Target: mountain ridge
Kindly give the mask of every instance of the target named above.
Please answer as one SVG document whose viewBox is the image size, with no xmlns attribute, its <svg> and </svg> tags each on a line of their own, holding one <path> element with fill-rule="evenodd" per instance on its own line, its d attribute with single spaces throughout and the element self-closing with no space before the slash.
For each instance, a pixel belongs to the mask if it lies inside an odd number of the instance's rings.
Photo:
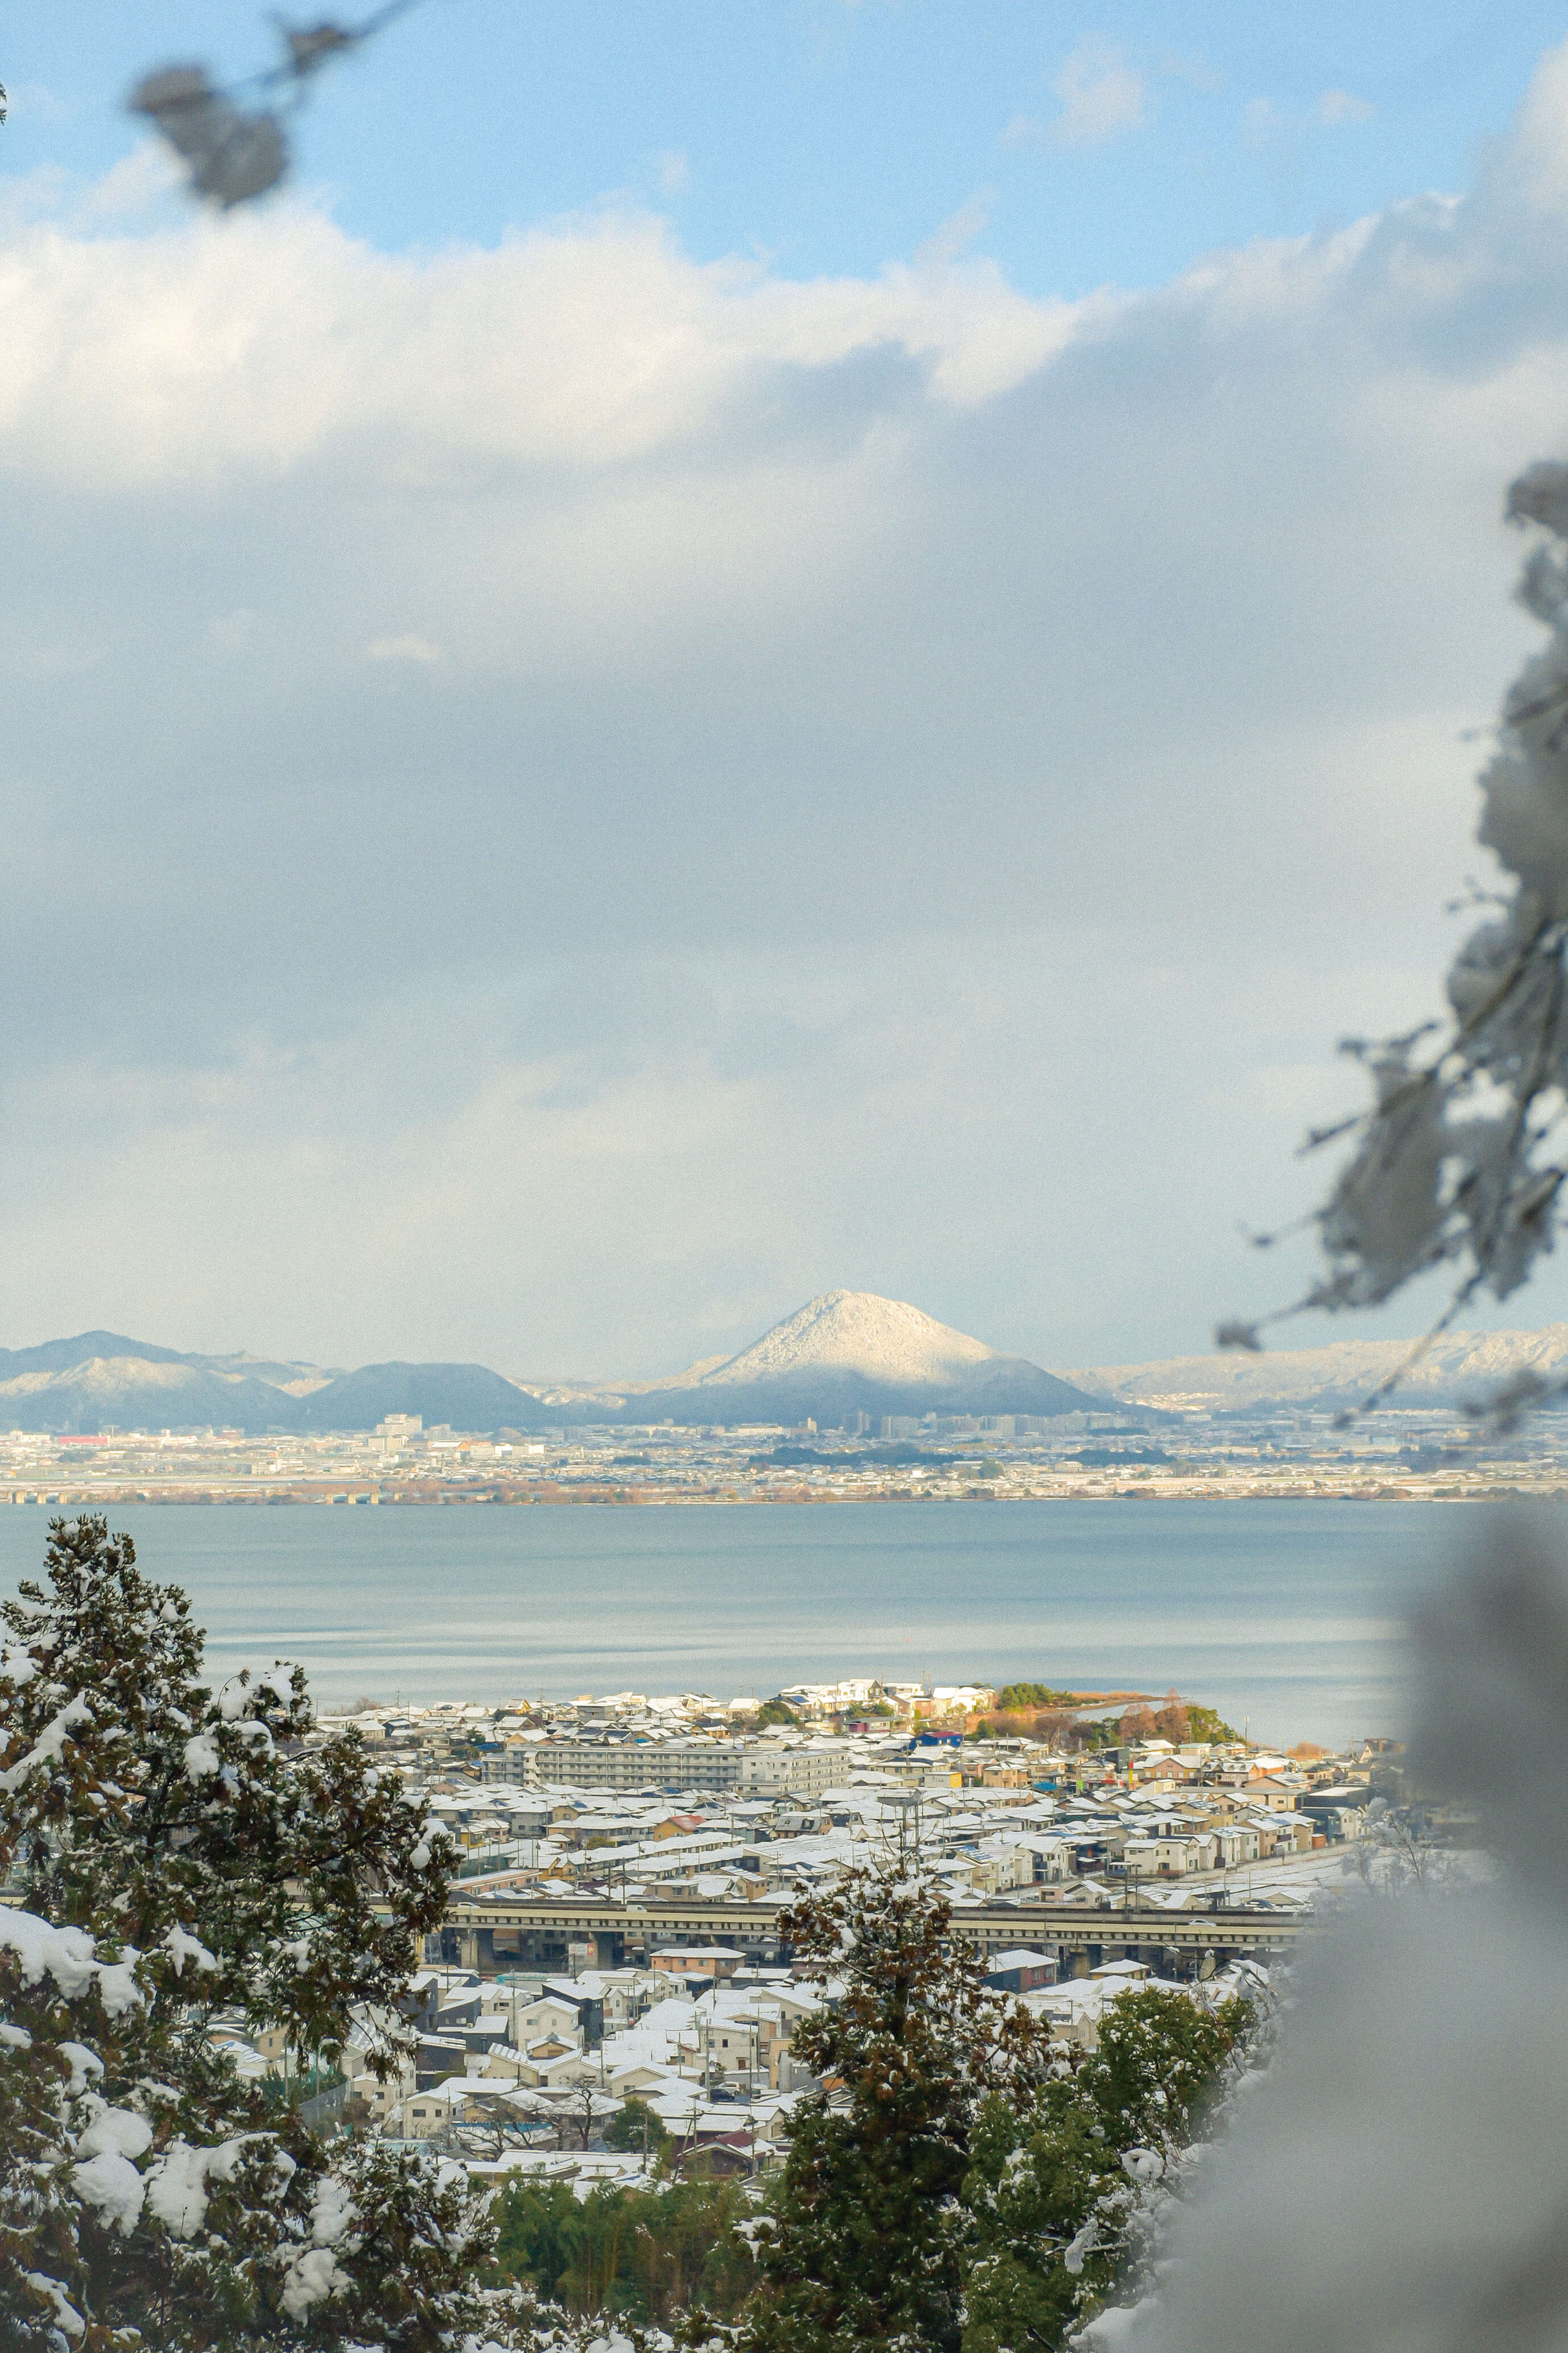
<svg viewBox="0 0 1568 2353">
<path fill-rule="evenodd" d="M 1357 1403 L 1397 1371 L 1402 1375 L 1390 1402 L 1457 1407 L 1483 1398 L 1496 1385 L 1525 1368 L 1545 1376 L 1568 1373 L 1568 1324 L 1555 1324 L 1533 1332 L 1446 1333 L 1411 1361 L 1416 1344 L 1394 1340 L 1345 1340 L 1309 1349 L 1198 1355 L 1070 1370 L 1063 1376 L 1130 1405 L 1176 1411 L 1257 1410 L 1272 1404 L 1342 1409 Z"/>
<path fill-rule="evenodd" d="M 298 1361 L 184 1353 L 100 1331 L 0 1353 L 0 1426 L 70 1435 L 101 1429 L 219 1427 L 286 1434 L 371 1429 L 390 1412 L 466 1430 L 536 1431 L 566 1422 L 818 1423 L 832 1428 L 857 1412 L 871 1418 L 930 1413 L 1055 1415 L 1105 1404 L 1022 1357 L 1006 1356 L 899 1301 L 839 1290 L 820 1294 L 730 1358 L 709 1358 L 656 1383 L 606 1384 L 592 1389 L 521 1383 L 479 1364 L 387 1362 L 332 1372 Z"/>
</svg>

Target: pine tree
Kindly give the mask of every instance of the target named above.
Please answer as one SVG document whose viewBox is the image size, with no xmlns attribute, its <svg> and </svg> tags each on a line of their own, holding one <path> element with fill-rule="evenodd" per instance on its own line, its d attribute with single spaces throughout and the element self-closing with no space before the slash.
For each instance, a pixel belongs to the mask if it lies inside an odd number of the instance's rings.
<svg viewBox="0 0 1568 2353">
<path fill-rule="evenodd" d="M 240 2077 L 206 2031 L 216 2009 L 280 2030 L 300 2053 L 340 2053 L 353 2026 L 371 2037 L 371 2063 L 393 2064 L 416 1941 L 442 1916 L 447 1876 L 423 1810 L 374 1767 L 355 1734 L 302 1750 L 311 1709 L 297 1667 L 211 1686 L 186 1597 L 142 1576 L 130 1541 L 85 1518 L 52 1524 L 46 1577 L 0 1607 L 0 1863 L 21 1905 L 0 1915 L 0 2348 L 98 2353 L 141 2344 L 173 2353 L 254 2346 L 337 2346 L 368 2337 L 416 2353 L 467 2329 L 529 2340 L 525 2308 L 485 2298 L 474 2283 L 490 2246 L 483 2212 L 459 2169 L 390 2145 L 326 2144 Z"/>
<path fill-rule="evenodd" d="M 283 2027 L 300 2052 L 342 2047 L 355 2004 L 393 2008 L 405 1986 L 416 1938 L 441 1921 L 447 1880 L 422 1812 L 374 1767 L 356 1731 L 291 1757 L 313 1721 L 301 1669 L 280 1665 L 255 1678 L 246 1670 L 216 1692 L 203 1679 L 204 1638 L 178 1588 L 155 1587 L 139 1572 L 129 1537 L 110 1538 L 104 1521 L 55 1523 L 47 1557 L 48 1592 L 29 1580 L 1 1609 L 12 1671 L 0 1678 L 0 1723 L 21 1755 L 0 1777 L 0 1862 L 30 1906 L 53 1921 L 121 1937 L 150 1954 L 160 2008 L 179 2010 L 191 2035 L 220 2007 Z M 199 1953 L 186 1946 L 199 1920 Z"/>
<path fill-rule="evenodd" d="M 1108 2005 L 1100 2024 L 1099 2049 L 1075 2064 L 1062 2057 L 1031 2105 L 989 2098 L 978 2117 L 963 2198 L 972 2219 L 963 2353 L 1055 2353 L 1121 2276 L 1150 2205 L 1192 2140 L 1228 2058 L 1252 2022 L 1249 2007 L 1237 2000 L 1206 2009 L 1180 1990 L 1159 1987 L 1131 1989 Z"/>
<path fill-rule="evenodd" d="M 847 1873 L 830 1893 L 802 1901 L 779 1925 L 826 1995 L 823 2007 L 795 2028 L 792 2050 L 821 2079 L 822 2090 L 796 2109 L 784 2175 L 770 2217 L 756 2233 L 760 2287 L 742 2340 L 751 2353 L 958 2353 L 961 2341 L 967 2216 L 960 2204 L 976 2115 L 989 2094 L 1028 2104 L 1046 2077 L 1045 2035 L 1028 2014 L 985 1986 L 981 1957 L 954 1930 L 949 1905 L 891 1862 Z"/>
</svg>

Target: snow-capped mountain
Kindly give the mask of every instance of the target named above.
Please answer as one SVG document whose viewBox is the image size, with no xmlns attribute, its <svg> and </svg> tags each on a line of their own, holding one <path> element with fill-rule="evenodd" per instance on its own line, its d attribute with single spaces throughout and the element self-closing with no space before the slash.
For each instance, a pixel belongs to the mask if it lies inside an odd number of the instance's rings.
<svg viewBox="0 0 1568 2353">
<path fill-rule="evenodd" d="M 950 1385 L 981 1365 L 1004 1360 L 988 1345 L 942 1324 L 909 1303 L 837 1289 L 815 1298 L 735 1356 L 703 1373 L 697 1386 L 707 1388 L 778 1380 L 806 1371 L 829 1370 L 859 1374 L 900 1386 Z"/>
<path fill-rule="evenodd" d="M 0 1350 L 0 1427 L 72 1433 L 104 1430 L 234 1428 L 251 1432 L 371 1429 L 389 1412 L 411 1412 L 465 1430 L 535 1429 L 552 1419 L 532 1395 L 480 1366 L 382 1364 L 346 1373 L 236 1355 L 220 1356 L 180 1353 L 104 1331 L 17 1350 Z"/>
<path fill-rule="evenodd" d="M 1411 1357 L 1411 1342 L 1348 1340 L 1311 1349 L 1218 1354 L 1081 1369 L 1064 1377 L 1126 1402 L 1177 1410 L 1250 1409 L 1275 1403 L 1339 1408 L 1360 1401 Z M 1546 1376 L 1568 1370 L 1568 1324 L 1556 1324 L 1536 1332 L 1450 1333 L 1440 1337 L 1404 1373 L 1391 1403 L 1446 1405 L 1482 1399 L 1502 1381 L 1526 1368 Z"/>
<path fill-rule="evenodd" d="M 813 1299 L 737 1355 L 647 1388 L 636 1412 L 628 1397 L 627 1416 L 646 1419 L 657 1408 L 659 1418 L 696 1421 L 816 1421 L 824 1428 L 842 1423 L 845 1413 L 858 1410 L 873 1417 L 930 1413 L 1052 1415 L 1102 1404 L 1023 1358 L 1006 1356 L 898 1300 L 837 1289 Z"/>
</svg>

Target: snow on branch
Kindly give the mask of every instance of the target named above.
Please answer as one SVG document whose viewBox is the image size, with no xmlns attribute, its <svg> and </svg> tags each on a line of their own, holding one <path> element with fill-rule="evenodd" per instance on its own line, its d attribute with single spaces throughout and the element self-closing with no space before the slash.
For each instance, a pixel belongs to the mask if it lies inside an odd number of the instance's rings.
<svg viewBox="0 0 1568 2353">
<path fill-rule="evenodd" d="M 0 1772 L 0 1794 L 14 1795 L 32 1774 L 43 1768 L 54 1768 L 59 1766 L 66 1742 L 79 1726 L 92 1721 L 92 1710 L 85 1694 L 79 1694 L 53 1716 L 44 1727 L 33 1746 L 10 1767 Z"/>
<path fill-rule="evenodd" d="M 1411 1363 L 1480 1290 L 1502 1301 L 1523 1284 L 1555 1242 L 1568 1158 L 1568 466 L 1542 461 L 1521 475 L 1508 493 L 1507 518 L 1540 533 L 1524 564 L 1518 596 L 1548 635 L 1504 698 L 1494 754 L 1480 778 L 1484 807 L 1478 835 L 1509 878 L 1456 956 L 1447 978 L 1447 1015 L 1399 1037 L 1343 1041 L 1342 1050 L 1366 1071 L 1373 1100 L 1365 1112 L 1307 1137 L 1309 1153 L 1351 1135 L 1353 1146 L 1314 1218 L 1326 1265 L 1304 1295 L 1280 1314 L 1382 1305 L 1415 1277 L 1440 1266 L 1453 1271 L 1449 1303 Z M 1476 1409 L 1501 1424 L 1560 1387 L 1528 1374 Z M 1236 1321 L 1218 1327 L 1216 1345 L 1258 1347 L 1258 1324 Z M 1373 1393 L 1371 1403 L 1398 1383 L 1399 1372 Z"/>
<path fill-rule="evenodd" d="M 8 1951 L 17 1961 L 22 1985 L 31 1987 L 49 1977 L 65 2000 L 77 2000 L 95 1986 L 111 2020 L 143 2003 L 145 1998 L 133 1974 L 140 1954 L 125 1947 L 118 1962 L 99 1959 L 93 1936 L 77 1926 L 56 1926 L 23 1910 L 8 1907 L 0 1912 L 0 1952 Z"/>
</svg>

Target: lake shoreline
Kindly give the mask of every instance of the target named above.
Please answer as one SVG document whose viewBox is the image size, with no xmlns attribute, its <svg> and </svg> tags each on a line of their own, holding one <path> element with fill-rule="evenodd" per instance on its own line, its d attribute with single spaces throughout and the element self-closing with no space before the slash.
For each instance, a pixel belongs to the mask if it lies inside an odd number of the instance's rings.
<svg viewBox="0 0 1568 2353">
<path fill-rule="evenodd" d="M 334 1492 L 327 1494 L 270 1490 L 253 1493 L 214 1489 L 101 1488 L 72 1484 L 68 1488 L 36 1490 L 0 1500 L 0 1509 L 98 1505 L 226 1508 L 382 1508 L 390 1510 L 491 1506 L 552 1509 L 584 1505 L 631 1508 L 799 1507 L 812 1505 L 1026 1504 L 1266 1504 L 1493 1503 L 1568 1504 L 1568 1487 L 1533 1488 L 1512 1483 L 1447 1490 L 1385 1483 L 1325 1491 L 1309 1486 L 1079 1487 L 1017 1492 L 978 1485 L 963 1491 L 936 1493 L 916 1489 L 855 1491 L 672 1493 L 666 1489 L 584 1488 L 555 1493 L 441 1492 L 425 1494 Z"/>
<path fill-rule="evenodd" d="M 0 1590 L 39 1574 L 49 1518 L 100 1511 L 132 1537 L 143 1573 L 188 1591 L 218 1674 L 284 1657 L 300 1663 L 321 1704 L 377 1692 L 491 1702 L 624 1690 L 768 1694 L 790 1683 L 872 1674 L 884 1681 L 1039 1681 L 1054 1688 L 1196 1692 L 1228 1722 L 1282 1743 L 1309 1738 L 1329 1746 L 1399 1730 L 1405 1625 L 1480 1524 L 1474 1516 L 1408 1507 L 1327 1513 L 1299 1498 L 1185 1502 L 1162 1509 L 1159 1499 L 952 1500 L 946 1510 L 871 1508 L 899 1499 L 858 1497 L 825 1512 L 669 1508 L 589 1500 L 578 1510 L 232 1507 L 96 1495 L 84 1503 L 0 1510 Z"/>
</svg>

